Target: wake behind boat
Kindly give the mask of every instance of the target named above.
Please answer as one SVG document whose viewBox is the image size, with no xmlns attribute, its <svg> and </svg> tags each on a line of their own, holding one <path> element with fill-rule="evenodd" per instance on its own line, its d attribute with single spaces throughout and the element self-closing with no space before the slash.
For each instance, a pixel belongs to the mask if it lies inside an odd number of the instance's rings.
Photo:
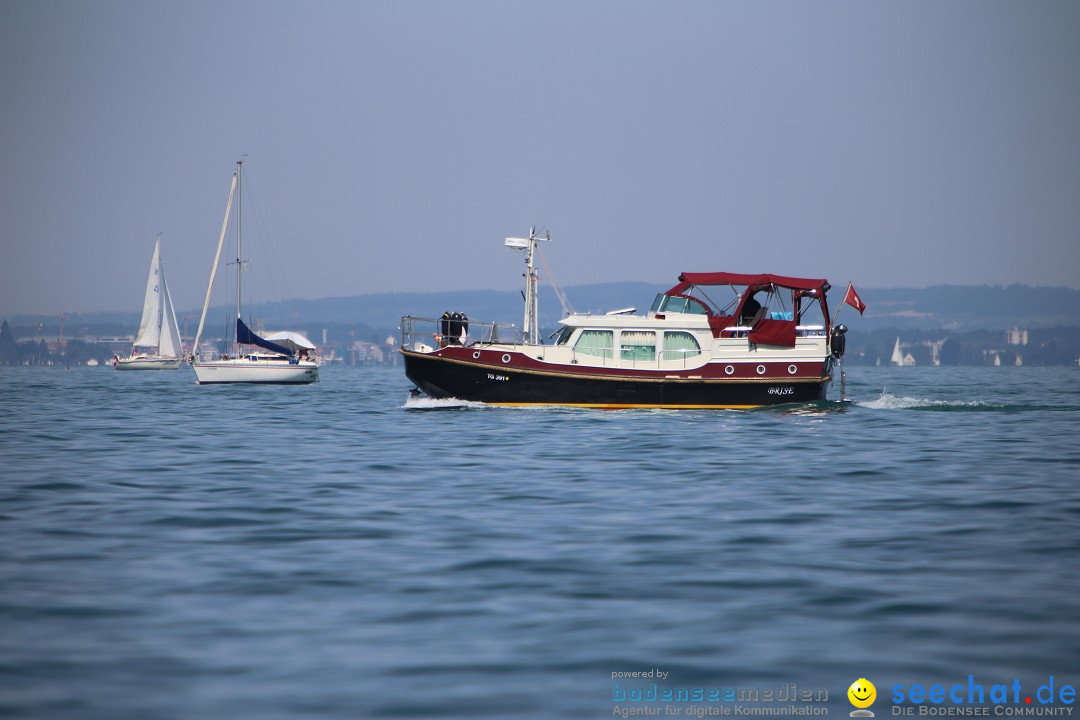
<svg viewBox="0 0 1080 720">
<path fill-rule="evenodd" d="M 145 292 L 143 310 L 139 328 L 130 356 L 123 358 L 114 356 L 113 365 L 118 370 L 177 370 L 183 361 L 181 341 L 173 304 L 170 296 L 160 255 L 160 234 L 156 241 Z"/>
<path fill-rule="evenodd" d="M 635 315 L 633 307 L 606 314 L 571 314 L 563 319 L 553 346 L 538 342 L 536 275 L 533 259 L 538 239 L 533 231 L 528 239 L 507 238 L 506 245 L 526 252 L 525 318 L 522 328 L 470 320 L 460 313 L 446 314 L 439 320 L 403 317 L 401 351 L 408 379 L 432 398 L 454 398 L 500 405 L 556 405 L 601 408 L 747 408 L 824 400 L 834 369 L 843 355 L 846 327 L 832 325 L 825 296 L 831 285 L 824 279 L 722 272 L 682 273 L 676 286 L 657 295 L 646 315 Z M 844 301 L 862 310 L 861 301 L 850 285 Z"/>
<path fill-rule="evenodd" d="M 272 384 L 309 384 L 319 380 L 319 372 L 315 347 L 304 335 L 288 331 L 263 337 L 252 331 L 242 319 L 241 306 L 242 261 L 241 228 L 241 183 L 242 161 L 238 161 L 231 186 L 224 220 L 193 350 L 192 364 L 198 384 L 249 383 Z M 227 230 L 234 197 L 237 203 L 236 242 L 237 289 L 235 331 L 235 341 L 232 354 L 201 353 L 199 345 Z"/>
</svg>

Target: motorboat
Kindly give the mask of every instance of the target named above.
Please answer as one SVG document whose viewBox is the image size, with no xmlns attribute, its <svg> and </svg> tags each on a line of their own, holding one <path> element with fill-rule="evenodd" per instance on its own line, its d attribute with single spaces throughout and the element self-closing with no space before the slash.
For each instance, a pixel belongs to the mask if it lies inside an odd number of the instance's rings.
<svg viewBox="0 0 1080 720">
<path fill-rule="evenodd" d="M 611 409 L 632 408 L 751 408 L 823 400 L 844 352 L 846 326 L 834 326 L 826 301 L 830 285 L 826 279 L 726 272 L 683 272 L 674 286 L 656 295 L 647 312 L 639 315 L 633 307 L 605 313 L 573 313 L 562 318 L 550 344 L 541 342 L 538 321 L 535 257 L 539 238 L 533 230 L 527 238 L 507 238 L 506 245 L 526 252 L 525 314 L 521 326 L 471 320 L 465 313 L 445 313 L 440 318 L 403 317 L 401 350 L 407 376 L 425 395 L 500 405 L 548 405 Z M 844 302 L 862 310 L 863 305 L 850 284 Z"/>
</svg>

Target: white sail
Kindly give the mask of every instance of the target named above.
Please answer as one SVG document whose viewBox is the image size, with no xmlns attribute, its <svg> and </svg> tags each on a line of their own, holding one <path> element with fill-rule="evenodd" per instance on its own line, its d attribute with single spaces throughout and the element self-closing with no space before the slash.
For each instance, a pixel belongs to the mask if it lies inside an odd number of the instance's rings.
<svg viewBox="0 0 1080 720">
<path fill-rule="evenodd" d="M 213 289 L 218 265 L 223 245 L 228 228 L 229 219 L 238 181 L 238 174 L 234 173 L 231 184 L 224 219 L 214 260 L 211 271 L 209 283 L 200 320 L 192 350 L 193 355 L 199 354 L 199 345 Z"/>
<path fill-rule="evenodd" d="M 159 355 L 163 356 L 176 357 L 180 356 L 182 352 L 182 344 L 174 308 L 168 288 L 163 267 L 159 266 L 161 271 L 160 276 L 161 282 L 162 310 Z"/>
<path fill-rule="evenodd" d="M 158 347 L 160 336 L 161 314 L 160 271 L 160 238 L 155 242 L 155 249 L 152 257 L 144 301 L 144 305 L 138 333 L 133 344 L 137 347 Z"/>
<path fill-rule="evenodd" d="M 901 350 L 900 340 L 898 336 L 891 358 L 891 362 L 896 365 L 901 366 L 905 365 L 904 357 Z"/>
</svg>

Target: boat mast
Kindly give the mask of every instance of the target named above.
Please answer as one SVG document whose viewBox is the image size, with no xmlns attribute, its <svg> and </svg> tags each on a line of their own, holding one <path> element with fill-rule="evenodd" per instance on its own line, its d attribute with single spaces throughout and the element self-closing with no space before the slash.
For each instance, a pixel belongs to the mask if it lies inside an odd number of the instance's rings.
<svg viewBox="0 0 1080 720">
<path fill-rule="evenodd" d="M 529 344 L 538 344 L 538 302 L 537 283 L 538 277 L 535 267 L 535 257 L 538 240 L 542 239 L 550 241 L 550 233 L 545 233 L 545 237 L 541 238 L 536 235 L 535 227 L 531 227 L 528 239 L 516 238 L 506 238 L 505 245 L 510 248 L 524 250 L 527 269 L 524 297 L 525 302 L 523 326 L 524 341 Z"/>
<path fill-rule="evenodd" d="M 523 330 L 527 343 L 535 345 L 537 341 L 538 329 L 537 330 L 538 313 L 537 294 L 536 290 L 537 276 L 535 269 L 536 238 L 535 233 L 535 228 L 530 228 L 529 245 L 526 254 L 527 273 L 526 278 L 526 297 Z"/>
<path fill-rule="evenodd" d="M 210 277 L 196 336 L 192 349 L 192 356 L 199 355 L 199 344 L 204 326 L 212 291 L 228 225 L 232 206 L 237 187 L 237 176 L 235 172 L 231 184 L 224 218 L 214 259 L 211 270 Z"/>
<path fill-rule="evenodd" d="M 241 206 L 242 208 L 242 191 L 241 180 L 242 166 L 243 160 L 237 161 L 237 194 L 236 198 L 237 210 L 237 255 L 236 259 L 237 269 L 237 319 L 241 320 L 241 251 L 242 217 Z"/>
<path fill-rule="evenodd" d="M 158 275 L 162 301 L 160 304 L 157 320 L 159 331 L 157 354 L 161 356 L 161 344 L 160 329 L 163 325 L 164 315 L 164 301 L 166 289 L 164 283 L 164 274 L 162 262 L 159 253 L 158 264 Z M 157 252 L 160 245 L 161 232 L 156 234 L 155 249 Z"/>
</svg>

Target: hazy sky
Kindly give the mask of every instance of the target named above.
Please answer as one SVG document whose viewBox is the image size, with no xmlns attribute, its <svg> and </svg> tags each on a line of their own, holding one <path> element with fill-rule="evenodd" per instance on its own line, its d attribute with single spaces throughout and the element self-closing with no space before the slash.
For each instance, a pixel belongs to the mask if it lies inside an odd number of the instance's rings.
<svg viewBox="0 0 1080 720">
<path fill-rule="evenodd" d="M 262 228 L 288 280 L 255 290 L 257 300 L 378 292 L 519 287 L 521 255 L 501 247 L 503 238 L 543 225 L 554 238 L 545 251 L 562 286 L 615 279 L 673 283 L 681 270 L 785 273 L 873 287 L 1008 283 L 1080 286 L 1080 2 L 635 2 L 619 1 L 471 2 L 204 2 L 0 0 L 0 313 L 139 310 L 155 234 L 161 232 L 170 285 L 179 310 L 201 306 L 235 161 L 243 156 L 258 212 L 244 228 Z"/>
</svg>

